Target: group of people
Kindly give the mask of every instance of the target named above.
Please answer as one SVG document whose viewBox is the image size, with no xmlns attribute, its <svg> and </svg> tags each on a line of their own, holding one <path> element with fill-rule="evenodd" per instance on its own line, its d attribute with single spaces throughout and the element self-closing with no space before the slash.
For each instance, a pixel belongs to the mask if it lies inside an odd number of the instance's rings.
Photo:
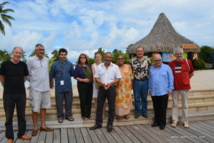
<svg viewBox="0 0 214 143">
<path fill-rule="evenodd" d="M 26 102 L 26 95 L 24 83 L 27 79 L 30 83 L 29 90 L 29 99 L 32 110 L 33 129 L 32 136 L 36 136 L 39 128 L 37 122 L 39 114 L 41 119 L 40 131 L 51 131 L 53 130 L 45 125 L 46 109 L 51 107 L 50 94 L 50 90 L 54 85 L 53 78 L 55 81 L 55 96 L 56 102 L 58 123 L 63 123 L 64 119 L 70 121 L 74 121 L 72 114 L 72 101 L 73 95 L 71 79 L 72 75 L 77 81 L 77 85 L 80 101 L 81 116 L 84 121 L 95 119 L 95 125 L 88 129 L 94 130 L 102 127 L 102 123 L 105 116 L 106 98 L 108 102 L 108 111 L 107 132 L 113 131 L 113 122 L 116 114 L 116 119 L 119 120 L 122 118 L 129 119 L 129 115 L 132 108 L 132 88 L 134 93 L 134 104 L 135 118 L 139 118 L 142 114 L 143 118 L 148 118 L 147 109 L 147 99 L 148 93 L 152 97 L 154 112 L 154 122 L 151 127 L 159 126 L 162 131 L 165 127 L 166 123 L 166 113 L 168 101 L 168 96 L 172 94 L 172 127 L 176 127 L 178 122 L 178 105 L 179 95 L 181 95 L 182 101 L 182 116 L 184 127 L 189 128 L 187 116 L 188 108 L 188 92 L 190 88 L 190 79 L 194 73 L 193 67 L 190 60 L 182 58 L 183 49 L 179 47 L 175 49 L 174 54 L 176 59 L 167 65 L 162 63 L 162 59 L 160 54 L 154 55 L 154 64 L 152 64 L 149 58 L 144 56 L 144 51 L 142 46 L 136 47 L 136 56 L 130 60 L 130 64 L 125 64 L 123 55 L 118 55 L 116 64 L 112 64 L 112 53 L 106 52 L 104 56 L 104 62 L 102 62 L 102 57 L 101 53 L 95 53 L 95 63 L 90 66 L 86 54 L 80 54 L 75 69 L 73 64 L 67 60 L 67 50 L 62 47 L 59 51 L 59 60 L 53 63 L 49 75 L 48 70 L 48 60 L 44 55 L 45 50 L 43 45 L 37 44 L 35 47 L 35 56 L 32 57 L 25 63 L 20 60 L 23 53 L 22 47 L 15 47 L 12 52 L 13 59 L 3 62 L 0 71 L 0 76 L 1 82 L 4 88 L 3 98 L 4 102 L 4 108 L 6 116 L 6 136 L 8 139 L 8 143 L 13 142 L 14 137 L 13 132 L 12 119 L 15 106 L 16 106 L 18 119 L 18 138 L 28 140 L 31 138 L 25 135 L 26 128 L 25 114 Z M 91 117 L 92 98 L 94 98 L 96 113 L 96 118 Z M 65 114 L 63 111 L 63 102 L 65 102 Z"/>
</svg>

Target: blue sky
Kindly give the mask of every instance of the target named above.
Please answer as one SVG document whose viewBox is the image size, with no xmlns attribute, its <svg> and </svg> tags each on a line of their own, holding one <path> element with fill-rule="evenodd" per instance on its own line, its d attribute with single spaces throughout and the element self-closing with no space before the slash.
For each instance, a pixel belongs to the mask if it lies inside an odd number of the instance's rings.
<svg viewBox="0 0 214 143">
<path fill-rule="evenodd" d="M 15 13 L 10 13 L 16 20 L 12 22 L 12 27 L 6 26 L 6 35 L 4 36 L 0 33 L 0 50 L 5 49 L 11 52 L 12 48 L 16 46 L 21 46 L 27 54 L 31 53 L 34 49 L 35 44 L 40 43 L 44 44 L 47 53 L 50 54 L 54 49 L 65 48 L 69 51 L 68 58 L 73 62 L 75 62 L 80 53 L 87 53 L 91 58 L 96 50 L 101 47 L 107 51 L 111 51 L 114 49 L 119 49 L 125 51 L 128 45 L 136 42 L 144 37 L 149 33 L 156 21 L 160 13 L 164 12 L 177 32 L 196 43 L 200 46 L 205 45 L 214 46 L 214 1 L 212 0 L 162 0 L 109 0 L 6 0 L 11 3 L 4 7 L 15 9 Z"/>
</svg>

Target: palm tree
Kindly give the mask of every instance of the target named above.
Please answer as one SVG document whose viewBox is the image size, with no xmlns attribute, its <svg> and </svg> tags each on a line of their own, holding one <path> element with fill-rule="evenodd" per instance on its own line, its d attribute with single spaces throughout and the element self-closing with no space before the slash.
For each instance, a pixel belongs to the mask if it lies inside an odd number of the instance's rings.
<svg viewBox="0 0 214 143">
<path fill-rule="evenodd" d="M 6 14 L 9 12 L 14 12 L 14 10 L 12 9 L 2 9 L 5 7 L 3 6 L 10 3 L 8 2 L 3 2 L 1 3 L 0 4 L 0 30 L 3 35 L 5 35 L 5 29 L 3 23 L 4 22 L 10 26 L 12 25 L 10 21 L 11 20 L 16 20 L 14 18 Z"/>
</svg>

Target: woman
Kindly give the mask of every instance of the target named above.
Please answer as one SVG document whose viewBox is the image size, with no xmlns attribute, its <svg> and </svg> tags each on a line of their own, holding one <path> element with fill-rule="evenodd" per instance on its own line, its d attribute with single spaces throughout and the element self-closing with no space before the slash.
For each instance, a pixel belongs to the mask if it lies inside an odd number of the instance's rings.
<svg viewBox="0 0 214 143">
<path fill-rule="evenodd" d="M 101 53 L 97 52 L 96 52 L 94 56 L 95 62 L 96 63 L 92 64 L 92 69 L 93 77 L 94 77 L 97 66 L 101 64 L 102 62 L 102 57 Z M 97 102 L 98 90 L 99 86 L 96 82 L 94 78 L 93 83 L 93 96 L 95 104 L 95 110 L 97 107 Z M 105 117 L 105 113 L 106 103 L 104 104 L 103 113 L 103 120 Z"/>
<path fill-rule="evenodd" d="M 91 111 L 92 94 L 93 90 L 93 84 L 92 86 L 93 81 L 91 68 L 89 64 L 88 65 L 88 60 L 86 55 L 84 54 L 80 54 L 76 67 L 74 73 L 74 77 L 77 81 L 77 86 L 79 94 L 80 102 L 81 111 L 82 119 L 85 121 L 89 119 L 90 120 L 94 119 L 90 117 Z"/>
<path fill-rule="evenodd" d="M 131 96 L 132 84 L 133 76 L 131 67 L 129 65 L 125 64 L 124 63 L 124 57 L 120 55 L 117 59 L 117 64 L 120 70 L 122 77 L 116 87 L 116 96 L 115 107 L 116 119 L 119 120 L 121 119 L 121 116 L 125 116 L 123 117 L 128 120 L 129 118 L 129 114 L 131 110 L 132 106 L 132 94 Z"/>
</svg>

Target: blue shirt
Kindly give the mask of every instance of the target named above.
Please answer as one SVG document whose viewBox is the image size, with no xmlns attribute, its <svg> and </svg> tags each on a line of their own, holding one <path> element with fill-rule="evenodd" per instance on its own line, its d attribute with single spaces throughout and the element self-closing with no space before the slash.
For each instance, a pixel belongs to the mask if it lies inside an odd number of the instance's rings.
<svg viewBox="0 0 214 143">
<path fill-rule="evenodd" d="M 164 64 L 161 64 L 161 67 L 158 69 L 155 68 L 155 65 L 154 65 L 150 67 L 149 80 L 149 91 L 151 91 L 151 95 L 154 96 L 160 96 L 164 95 L 168 93 L 168 91 L 172 91 L 174 88 L 174 84 L 173 86 L 174 79 L 173 74 L 171 69 L 168 65 Z"/>
<path fill-rule="evenodd" d="M 50 73 L 50 77 L 55 78 L 55 92 L 57 93 L 68 92 L 72 92 L 72 87 L 71 78 L 73 75 L 74 71 L 73 64 L 71 62 L 67 61 L 66 61 L 63 63 L 58 60 L 54 63 L 53 63 Z M 61 85 L 60 82 L 62 80 L 64 81 L 64 85 Z"/>
</svg>

